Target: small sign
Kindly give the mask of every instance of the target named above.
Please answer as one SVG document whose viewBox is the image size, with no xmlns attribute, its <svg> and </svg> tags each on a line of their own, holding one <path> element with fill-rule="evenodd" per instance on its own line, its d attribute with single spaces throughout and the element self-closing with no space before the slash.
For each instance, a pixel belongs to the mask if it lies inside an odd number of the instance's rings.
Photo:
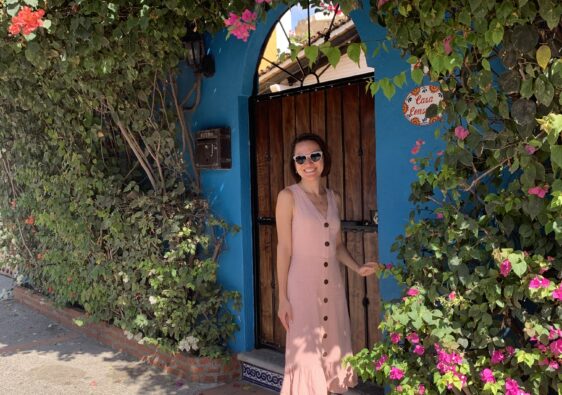
<svg viewBox="0 0 562 395">
<path fill-rule="evenodd" d="M 414 88 L 407 96 L 402 106 L 402 110 L 404 115 L 408 121 L 415 125 L 422 126 L 429 125 L 441 120 L 441 116 L 438 116 L 427 118 L 425 114 L 428 107 L 433 104 L 439 104 L 443 98 L 443 95 L 438 86 L 428 85 Z"/>
</svg>

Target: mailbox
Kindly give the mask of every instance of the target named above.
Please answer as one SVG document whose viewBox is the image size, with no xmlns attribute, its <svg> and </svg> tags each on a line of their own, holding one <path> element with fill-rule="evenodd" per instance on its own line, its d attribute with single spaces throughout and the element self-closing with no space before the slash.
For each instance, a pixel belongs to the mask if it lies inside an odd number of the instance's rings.
<svg viewBox="0 0 562 395">
<path fill-rule="evenodd" d="M 204 169 L 231 169 L 231 137 L 230 128 L 216 128 L 197 132 L 195 142 L 195 164 L 197 168 Z"/>
</svg>

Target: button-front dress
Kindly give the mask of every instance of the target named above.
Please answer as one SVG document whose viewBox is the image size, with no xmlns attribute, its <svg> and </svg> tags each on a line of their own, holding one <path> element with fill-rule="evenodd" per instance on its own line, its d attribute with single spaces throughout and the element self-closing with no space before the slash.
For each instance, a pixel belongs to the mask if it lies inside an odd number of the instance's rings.
<svg viewBox="0 0 562 395">
<path fill-rule="evenodd" d="M 292 255 L 288 274 L 287 293 L 292 309 L 293 316 L 286 338 L 286 347 L 284 377 L 281 395 L 325 395 L 329 392 L 343 393 L 356 384 L 357 379 L 351 369 L 342 367 L 342 358 L 352 353 L 350 324 L 344 284 L 339 263 L 336 258 L 336 241 L 340 231 L 340 218 L 333 191 L 327 189 L 328 210 L 325 218 L 298 184 L 289 186 L 294 199 L 294 209 L 292 221 Z"/>
</svg>

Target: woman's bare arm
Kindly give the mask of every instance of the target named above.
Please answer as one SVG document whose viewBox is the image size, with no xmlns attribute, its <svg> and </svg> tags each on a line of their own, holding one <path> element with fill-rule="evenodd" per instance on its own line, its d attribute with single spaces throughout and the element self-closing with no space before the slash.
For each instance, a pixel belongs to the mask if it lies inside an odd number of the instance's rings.
<svg viewBox="0 0 562 395">
<path fill-rule="evenodd" d="M 289 189 L 284 189 L 279 193 L 276 208 L 277 248 L 277 265 L 278 289 L 279 304 L 278 315 L 285 329 L 287 331 L 292 320 L 292 310 L 287 295 L 287 287 L 288 273 L 290 264 L 292 247 L 292 221 L 294 202 L 293 196 Z"/>
</svg>

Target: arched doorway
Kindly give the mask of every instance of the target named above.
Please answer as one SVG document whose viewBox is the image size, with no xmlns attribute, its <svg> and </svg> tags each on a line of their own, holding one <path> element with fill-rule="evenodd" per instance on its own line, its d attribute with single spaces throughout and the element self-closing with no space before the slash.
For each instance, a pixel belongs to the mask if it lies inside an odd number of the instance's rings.
<svg viewBox="0 0 562 395">
<path fill-rule="evenodd" d="M 256 94 L 252 100 L 251 122 L 252 126 L 254 247 L 256 282 L 256 345 L 284 350 L 285 333 L 277 317 L 276 238 L 274 215 L 277 195 L 280 190 L 293 183 L 288 166 L 290 143 L 297 133 L 308 131 L 321 135 L 327 142 L 333 158 L 332 171 L 326 182 L 328 187 L 338 191 L 343 197 L 343 217 L 344 241 L 358 262 L 377 259 L 378 245 L 375 220 L 377 211 L 376 190 L 374 99 L 365 89 L 365 80 L 373 77 L 373 69 L 368 68 L 364 60 L 362 69 L 346 60 L 345 50 L 350 43 L 360 41 L 351 19 L 334 10 L 327 12 L 320 10 L 321 17 L 317 18 L 318 10 L 311 8 L 304 10 L 293 7 L 284 14 L 271 32 L 256 73 Z M 342 267 L 347 285 L 347 296 L 352 325 L 352 339 L 354 351 L 371 346 L 379 338 L 378 327 L 380 312 L 380 301 L 378 281 L 375 277 L 364 279 Z M 295 39 L 318 43 L 322 40 L 330 40 L 334 46 L 338 45 L 344 54 L 337 69 L 332 69 L 326 59 L 321 58 L 313 65 L 309 65 L 303 54 L 292 61 L 279 43 L 285 39 L 288 44 L 297 33 L 298 24 L 306 36 Z M 304 22 L 289 20 L 295 15 L 301 15 Z"/>
</svg>

